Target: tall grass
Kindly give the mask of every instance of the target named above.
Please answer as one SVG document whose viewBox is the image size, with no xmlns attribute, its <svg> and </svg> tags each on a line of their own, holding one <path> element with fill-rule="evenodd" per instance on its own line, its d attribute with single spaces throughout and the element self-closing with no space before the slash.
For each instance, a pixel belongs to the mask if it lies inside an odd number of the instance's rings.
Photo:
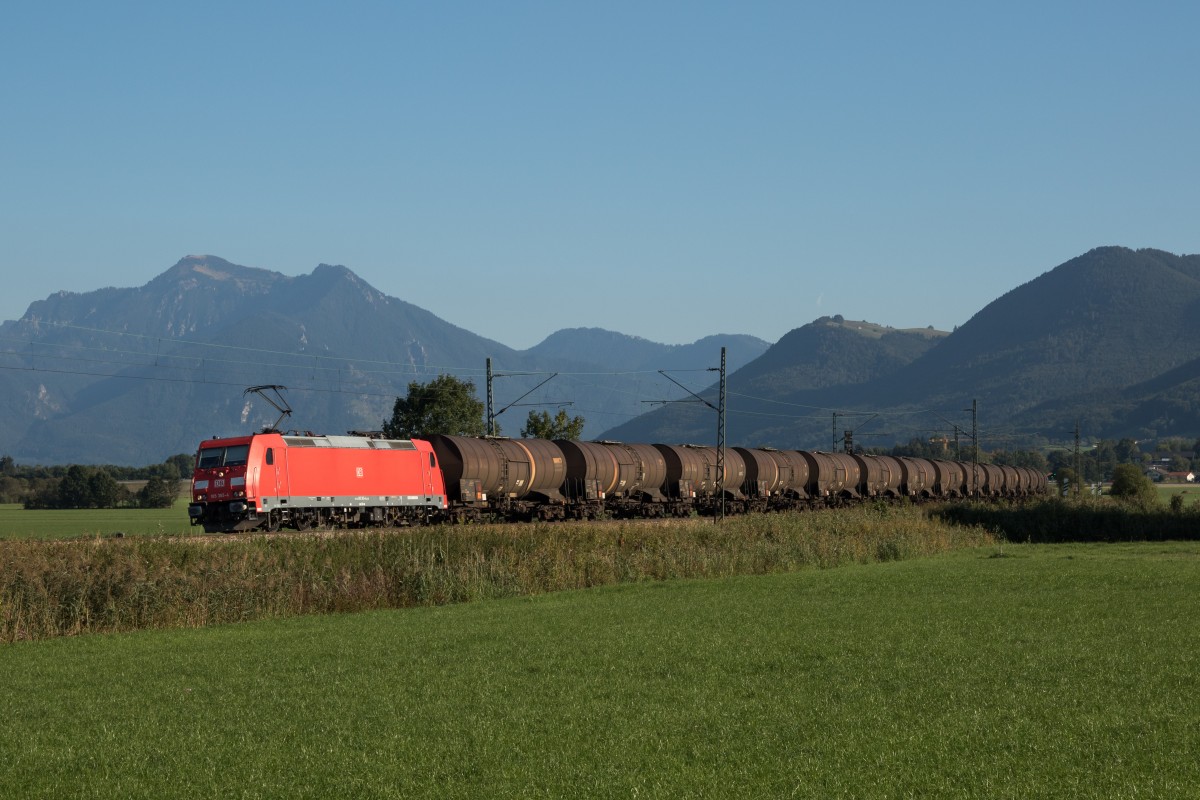
<svg viewBox="0 0 1200 800">
<path fill-rule="evenodd" d="M 910 558 L 989 542 L 988 533 L 929 518 L 917 508 L 866 507 L 847 511 L 733 518 L 718 526 L 708 519 L 662 523 L 555 524 L 424 528 L 397 532 L 350 532 L 321 536 L 263 536 L 217 540 L 168 537 L 101 539 L 68 542 L 0 541 L 0 642 L 152 628 L 195 627 L 279 616 L 442 604 L 525 595 L 626 582 L 785 572 L 803 568 Z"/>
</svg>

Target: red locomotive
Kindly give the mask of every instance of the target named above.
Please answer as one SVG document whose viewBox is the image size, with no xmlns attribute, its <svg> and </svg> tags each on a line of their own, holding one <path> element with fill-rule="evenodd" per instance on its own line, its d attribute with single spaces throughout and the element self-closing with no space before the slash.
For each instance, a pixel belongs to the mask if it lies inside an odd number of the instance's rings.
<svg viewBox="0 0 1200 800">
<path fill-rule="evenodd" d="M 303 530 L 316 526 L 407 525 L 430 521 L 447 508 L 446 491 L 436 455 L 427 441 L 378 439 L 359 436 L 323 436 L 289 435 L 271 432 L 232 438 L 215 438 L 202 442 L 197 455 L 189 515 L 193 524 L 202 525 L 207 532 L 289 528 Z"/>
</svg>

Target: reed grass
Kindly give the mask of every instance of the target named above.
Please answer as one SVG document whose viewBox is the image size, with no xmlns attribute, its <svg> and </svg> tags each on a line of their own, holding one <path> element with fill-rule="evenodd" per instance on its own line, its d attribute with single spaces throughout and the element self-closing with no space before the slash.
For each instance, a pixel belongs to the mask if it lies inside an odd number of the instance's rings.
<svg viewBox="0 0 1200 800">
<path fill-rule="evenodd" d="M 627 522 L 419 528 L 401 531 L 217 538 L 157 537 L 63 541 L 0 541 L 0 642 L 159 628 L 197 627 L 275 617 L 468 602 L 630 582 L 788 572 L 799 569 L 912 558 L 993 541 L 988 532 L 930 518 L 917 508 L 865 507 L 837 512 L 747 516 L 719 523 L 697 519 L 663 523 Z"/>
</svg>

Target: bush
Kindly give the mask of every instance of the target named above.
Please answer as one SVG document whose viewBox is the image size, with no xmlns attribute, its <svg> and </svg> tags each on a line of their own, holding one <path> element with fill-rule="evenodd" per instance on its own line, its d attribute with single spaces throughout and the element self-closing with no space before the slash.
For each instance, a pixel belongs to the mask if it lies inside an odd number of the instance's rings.
<svg viewBox="0 0 1200 800">
<path fill-rule="evenodd" d="M 1149 510 L 1155 507 L 1158 501 L 1157 492 L 1152 482 L 1138 467 L 1131 464 L 1120 464 L 1114 468 L 1110 495 L 1120 500 L 1143 510 Z"/>
</svg>

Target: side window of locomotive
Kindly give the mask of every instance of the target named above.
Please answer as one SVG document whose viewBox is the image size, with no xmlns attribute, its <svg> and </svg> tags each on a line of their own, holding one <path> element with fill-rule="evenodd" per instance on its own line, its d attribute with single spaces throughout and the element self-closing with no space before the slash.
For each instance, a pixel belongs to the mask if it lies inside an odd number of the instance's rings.
<svg viewBox="0 0 1200 800">
<path fill-rule="evenodd" d="M 200 449 L 198 457 L 198 469 L 204 469 L 214 468 L 221 465 L 224 448 L 215 447 L 215 448 Z"/>
<path fill-rule="evenodd" d="M 273 448 L 267 448 L 265 456 L 265 463 L 269 466 L 274 464 L 273 452 Z"/>
<path fill-rule="evenodd" d="M 238 445 L 236 446 L 231 446 L 227 448 L 224 462 L 225 466 L 243 466 L 247 464 L 249 445 Z"/>
<path fill-rule="evenodd" d="M 429 455 L 430 466 L 432 469 L 436 469 L 436 461 L 435 456 L 431 451 Z"/>
</svg>

